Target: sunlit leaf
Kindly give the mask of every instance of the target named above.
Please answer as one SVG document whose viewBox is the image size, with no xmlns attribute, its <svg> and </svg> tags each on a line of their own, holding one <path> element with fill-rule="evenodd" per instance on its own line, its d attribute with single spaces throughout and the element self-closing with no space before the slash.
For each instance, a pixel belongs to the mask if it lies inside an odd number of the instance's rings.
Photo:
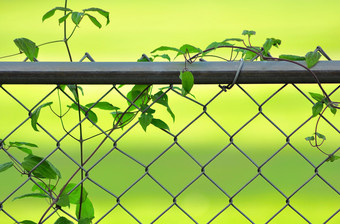
<svg viewBox="0 0 340 224">
<path fill-rule="evenodd" d="M 153 117 L 153 115 L 148 113 L 142 113 L 140 117 L 139 118 L 139 122 L 142 127 L 144 130 L 145 131 L 152 121 Z"/>
<path fill-rule="evenodd" d="M 93 107 L 91 108 L 96 108 L 104 110 L 119 110 L 120 108 L 113 106 L 111 103 L 107 102 L 98 102 L 96 103 L 92 103 L 86 104 L 87 109 L 88 108 Z"/>
<path fill-rule="evenodd" d="M 309 141 L 313 141 L 315 139 L 314 136 L 308 136 L 310 137 L 306 137 L 305 140 Z"/>
<path fill-rule="evenodd" d="M 71 12 L 70 12 L 65 15 L 61 17 L 60 17 L 58 21 L 59 21 L 59 24 L 63 23 L 71 14 Z"/>
<path fill-rule="evenodd" d="M 43 21 L 51 17 L 55 14 L 56 10 L 63 11 L 72 11 L 71 9 L 62 7 L 56 7 L 50 10 L 46 13 L 43 15 L 42 20 Z"/>
<path fill-rule="evenodd" d="M 23 195 L 13 198 L 13 201 L 18 199 L 29 198 L 49 198 L 49 196 L 45 194 L 37 193 L 29 193 L 31 194 L 27 194 Z"/>
<path fill-rule="evenodd" d="M 154 59 L 158 57 L 168 60 L 170 62 L 171 60 L 170 56 L 167 54 L 163 54 L 161 55 L 153 55 Z"/>
<path fill-rule="evenodd" d="M 77 184 L 71 183 L 70 183 L 65 187 L 64 192 L 67 194 L 69 194 L 69 202 L 72 204 L 78 204 L 80 203 L 81 189 L 81 185 L 77 186 Z M 85 187 L 83 187 L 82 199 L 83 203 L 87 198 L 88 193 L 87 192 L 85 189 Z M 77 188 L 74 187 L 78 186 L 77 187 Z M 70 191 L 73 190 L 72 192 Z M 70 192 L 72 193 L 69 193 Z"/>
<path fill-rule="evenodd" d="M 251 30 L 244 30 L 242 33 L 242 35 L 247 35 L 249 37 L 256 34 L 256 32 Z"/>
<path fill-rule="evenodd" d="M 0 172 L 1 172 L 5 171 L 13 166 L 13 162 L 6 162 L 8 163 L 0 164 Z"/>
<path fill-rule="evenodd" d="M 62 207 L 70 207 L 70 202 L 69 195 L 63 192 L 60 196 L 59 199 L 56 204 Z"/>
<path fill-rule="evenodd" d="M 152 119 L 151 124 L 161 129 L 162 129 L 170 131 L 170 129 L 168 125 L 163 121 L 159 119 Z"/>
<path fill-rule="evenodd" d="M 85 15 L 88 16 L 92 23 L 99 28 L 103 27 L 102 26 L 98 20 L 94 17 L 86 13 Z"/>
<path fill-rule="evenodd" d="M 327 159 L 327 162 L 333 162 L 339 159 L 340 159 L 340 156 L 337 156 L 333 155 Z"/>
<path fill-rule="evenodd" d="M 30 61 L 34 61 L 34 58 L 37 58 L 38 56 L 39 49 L 36 44 L 32 41 L 26 38 L 18 38 L 14 40 L 15 45 L 19 48 L 19 50 L 25 54 Z"/>
<path fill-rule="evenodd" d="M 92 11 L 97 12 L 106 18 L 107 22 L 106 20 L 106 24 L 107 26 L 110 22 L 109 16 L 109 12 L 106 11 L 102 9 L 98 8 L 90 8 L 82 10 L 85 12 Z"/>
<path fill-rule="evenodd" d="M 61 178 L 61 175 L 58 169 L 55 168 L 51 163 L 46 160 L 45 160 L 32 172 L 36 177 L 41 178 L 52 179 L 56 179 L 57 177 Z M 27 155 L 29 156 L 25 157 L 23 163 L 22 161 L 22 165 L 25 170 L 29 172 L 44 159 L 42 158 L 37 156 L 31 155 Z"/>
<path fill-rule="evenodd" d="M 31 117 L 31 124 L 32 128 L 36 131 L 39 131 L 37 127 L 38 120 L 40 113 L 41 109 L 45 107 L 49 106 L 54 102 L 48 102 L 46 103 L 41 105 L 36 109 L 32 112 Z"/>
<path fill-rule="evenodd" d="M 29 220 L 25 220 L 18 223 L 22 224 L 37 224 L 37 223 Z"/>
<path fill-rule="evenodd" d="M 182 81 L 182 94 L 185 95 L 189 93 L 190 93 L 191 90 L 194 84 L 194 78 L 193 74 L 189 71 L 185 71 L 180 73 L 180 76 L 179 76 Z"/>
<path fill-rule="evenodd" d="M 317 116 L 322 111 L 323 107 L 323 103 L 322 102 L 318 102 L 314 104 L 312 108 L 312 111 L 313 117 Z"/>
<path fill-rule="evenodd" d="M 64 217 L 59 217 L 54 224 L 73 224 L 73 222 Z"/>
<path fill-rule="evenodd" d="M 84 16 L 84 13 L 78 12 L 72 12 L 72 20 L 74 24 L 78 26 L 80 22 L 81 21 L 83 16 Z"/>
<path fill-rule="evenodd" d="M 319 133 L 315 133 L 317 137 L 321 139 L 326 140 L 326 137 L 324 135 Z"/>
<path fill-rule="evenodd" d="M 325 97 L 322 95 L 317 93 L 309 92 L 309 93 L 313 99 L 314 99 L 319 102 L 322 102 Z"/>
<path fill-rule="evenodd" d="M 321 56 L 322 55 L 318 52 L 308 52 L 305 57 L 306 59 L 306 63 L 308 68 L 312 68 L 313 66 L 317 64 Z"/>
<path fill-rule="evenodd" d="M 294 61 L 304 61 L 306 58 L 302 56 L 291 55 L 283 54 L 279 56 L 280 59 L 284 59 Z"/>
<path fill-rule="evenodd" d="M 178 49 L 173 47 L 162 46 L 150 52 L 152 53 L 152 54 L 158 51 L 173 51 L 184 54 L 184 52 L 183 52 Z"/>
<path fill-rule="evenodd" d="M 88 197 L 82 204 L 81 209 L 81 213 L 79 218 L 79 216 L 80 204 L 77 204 L 76 209 L 76 215 L 78 219 L 93 219 L 94 217 L 94 208 L 91 201 L 90 201 Z"/>
</svg>

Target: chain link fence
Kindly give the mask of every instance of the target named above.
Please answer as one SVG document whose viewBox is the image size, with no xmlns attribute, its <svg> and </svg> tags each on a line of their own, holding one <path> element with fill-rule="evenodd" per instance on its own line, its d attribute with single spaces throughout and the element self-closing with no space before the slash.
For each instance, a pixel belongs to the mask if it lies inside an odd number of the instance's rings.
<svg viewBox="0 0 340 224">
<path fill-rule="evenodd" d="M 24 156 L 20 151 L 6 150 L 3 142 L 31 142 L 40 146 L 33 152 L 51 161 L 61 172 L 60 185 L 64 184 L 78 168 L 84 175 L 77 174 L 72 181 L 78 185 L 83 183 L 94 206 L 95 216 L 93 223 L 340 223 L 340 199 L 339 162 L 327 162 L 328 157 L 311 147 L 304 138 L 314 133 L 315 123 L 311 110 L 314 102 L 307 92 L 319 92 L 316 84 L 278 84 L 237 84 L 230 89 L 223 85 L 210 84 L 194 86 L 193 95 L 183 96 L 174 85 L 154 85 L 152 91 L 157 92 L 159 88 L 164 87 L 163 92 L 169 97 L 169 104 L 176 117 L 174 122 L 164 106 L 156 103 L 161 97 L 149 106 L 156 111 L 155 116 L 164 120 L 171 127 L 169 131 L 150 126 L 146 132 L 142 129 L 137 118 L 121 129 L 109 132 L 113 121 L 112 117 L 107 111 L 96 111 L 99 123 L 93 123 L 86 112 L 78 122 L 78 113 L 72 112 L 61 125 L 59 118 L 53 115 L 53 110 L 65 113 L 74 100 L 71 92 L 61 90 L 58 85 L 26 85 L 0 84 L 1 122 L 0 136 L 1 140 L 0 165 L 10 158 L 20 164 Z M 29 219 L 37 222 L 49 206 L 49 199 L 31 198 L 15 199 L 29 192 L 37 185 L 37 179 L 26 175 L 20 175 L 14 168 L 0 174 L 0 223 L 18 223 Z M 85 94 L 79 98 L 82 104 L 105 101 L 121 108 L 127 107 L 127 94 L 133 85 L 81 85 Z M 328 137 L 323 148 L 329 153 L 336 153 L 339 149 L 339 119 L 326 112 L 318 129 Z M 43 219 L 42 223 L 53 223 L 60 215 L 77 222 L 74 208 L 54 206 Z M 32 112 L 41 105 L 52 101 L 51 110 L 42 108 L 37 126 L 40 132 L 34 131 L 31 126 Z M 326 84 L 325 88 L 335 99 L 340 97 L 339 84 Z M 81 162 L 78 137 L 79 127 L 83 127 L 83 158 L 92 157 L 85 162 Z M 57 105 L 61 97 L 62 107 Z"/>
</svg>

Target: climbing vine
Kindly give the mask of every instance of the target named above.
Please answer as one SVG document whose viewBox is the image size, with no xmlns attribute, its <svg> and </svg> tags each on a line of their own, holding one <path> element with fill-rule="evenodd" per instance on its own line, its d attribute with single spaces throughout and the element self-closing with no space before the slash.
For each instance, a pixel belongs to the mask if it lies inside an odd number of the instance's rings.
<svg viewBox="0 0 340 224">
<path fill-rule="evenodd" d="M 31 125 L 34 131 L 39 131 L 39 125 L 38 120 L 41 112 L 49 108 L 59 120 L 62 128 L 68 135 L 78 142 L 81 150 L 80 164 L 82 168 L 97 152 L 113 131 L 123 128 L 137 118 L 140 124 L 145 132 L 150 124 L 165 131 L 170 131 L 169 125 L 161 119 L 156 117 L 156 110 L 150 107 L 154 104 L 161 104 L 175 122 L 175 115 L 169 106 L 167 93 L 170 89 L 166 87 L 155 91 L 152 85 L 134 85 L 125 97 L 127 102 L 127 108 L 122 108 L 105 101 L 83 103 L 81 97 L 84 93 L 83 88 L 75 84 L 57 85 L 58 103 L 59 112 L 55 112 L 55 102 L 47 102 L 31 110 L 30 115 Z M 270 50 L 274 47 L 278 48 L 281 44 L 281 40 L 274 38 L 267 38 L 262 46 L 254 46 L 250 40 L 257 32 L 245 29 L 242 34 L 246 38 L 228 38 L 220 42 L 212 42 L 203 50 L 188 43 L 178 48 L 162 46 L 152 51 L 150 57 L 144 55 L 138 62 L 152 62 L 160 58 L 170 61 L 183 57 L 186 64 L 191 64 L 197 61 L 204 61 L 214 58 L 228 62 L 237 60 L 252 61 L 259 60 L 284 61 L 295 64 L 307 70 L 314 78 L 320 89 L 321 93 L 309 93 L 316 102 L 312 108 L 312 116 L 317 118 L 314 134 L 305 138 L 314 147 L 327 156 L 327 161 L 331 162 L 340 159 L 339 156 L 325 152 L 321 147 L 326 138 L 318 129 L 323 113 L 328 109 L 335 115 L 340 104 L 332 100 L 326 92 L 318 78 L 311 68 L 317 64 L 322 55 L 330 60 L 327 54 L 319 47 L 303 56 L 289 55 L 272 56 Z M 49 206 L 37 223 L 42 223 L 51 209 L 60 208 L 69 208 L 71 204 L 76 205 L 75 214 L 77 223 L 82 224 L 92 223 L 94 216 L 94 207 L 82 181 L 74 184 L 72 181 L 78 174 L 83 181 L 85 177 L 84 169 L 78 168 L 62 185 L 60 181 L 62 174 L 47 158 L 40 157 L 34 154 L 34 149 L 38 148 L 37 144 L 26 142 L 13 142 L 0 139 L 0 146 L 9 156 L 10 161 L 0 165 L 0 173 L 13 167 L 22 175 L 30 177 L 34 184 L 30 193 L 14 198 L 15 201 L 24 198 L 43 198 L 48 200 Z M 94 25 L 99 28 L 103 27 L 101 22 L 96 18 L 97 14 L 104 19 L 107 26 L 110 22 L 109 12 L 102 9 L 93 7 L 77 11 L 68 8 L 68 1 L 64 0 L 64 6 L 56 7 L 43 14 L 42 21 L 49 19 L 59 13 L 63 14 L 58 18 L 58 23 L 63 25 L 63 39 L 46 42 L 38 45 L 34 42 L 26 38 L 18 38 L 13 41 L 19 49 L 19 53 L 2 57 L 0 59 L 20 54 L 26 55 L 26 59 L 33 62 L 38 60 L 39 51 L 42 46 L 57 43 L 64 43 L 69 60 L 73 61 L 69 41 L 79 28 L 79 24 L 86 18 Z M 112 128 L 98 135 L 105 135 L 101 142 L 93 151 L 89 157 L 84 158 L 83 153 L 84 143 L 82 122 L 86 119 L 94 125 L 99 121 L 95 110 L 108 111 L 112 116 Z M 195 75 L 185 67 L 178 73 L 182 83 L 181 87 L 170 87 L 181 92 L 182 96 L 194 97 L 191 93 L 194 83 Z M 78 117 L 79 136 L 75 136 L 67 131 L 64 120 L 71 113 L 77 113 Z M 22 163 L 8 154 L 13 150 L 20 150 L 25 156 Z M 72 102 L 63 113 L 62 102 L 60 93 L 66 94 Z M 66 224 L 73 223 L 70 219 L 60 215 L 54 224 Z M 230 49 L 228 57 L 216 53 L 217 49 Z M 29 220 L 24 220 L 19 223 L 28 224 L 35 224 L 36 222 Z M 73 28 L 68 34 L 67 24 L 72 24 Z M 118 90 L 123 86 L 113 87 Z M 170 57 L 169 52 L 175 55 Z M 305 61 L 306 65 L 299 62 Z M 89 138 L 97 137 L 97 134 Z"/>
</svg>

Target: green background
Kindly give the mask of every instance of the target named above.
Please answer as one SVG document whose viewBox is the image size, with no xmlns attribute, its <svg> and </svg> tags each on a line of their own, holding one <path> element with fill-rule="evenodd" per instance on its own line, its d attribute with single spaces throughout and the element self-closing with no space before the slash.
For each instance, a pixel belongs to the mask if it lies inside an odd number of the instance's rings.
<svg viewBox="0 0 340 224">
<path fill-rule="evenodd" d="M 212 42 L 232 37 L 240 37 L 243 29 L 254 29 L 257 33 L 253 40 L 254 45 L 262 45 L 268 36 L 283 40 L 279 49 L 273 49 L 273 54 L 295 54 L 302 55 L 319 45 L 335 60 L 340 57 L 339 29 L 340 1 L 286 1 L 282 2 L 264 1 L 176 1 L 78 1 L 69 2 L 69 7 L 75 10 L 91 7 L 100 7 L 110 12 L 111 23 L 99 31 L 89 20 L 83 22 L 70 41 L 70 46 L 75 60 L 80 59 L 87 51 L 98 61 L 136 61 L 141 55 L 163 45 L 177 47 L 187 43 L 203 48 Z M 61 15 L 60 11 L 52 18 L 42 23 L 41 18 L 44 13 L 55 6 L 62 6 L 62 1 L 0 1 L 0 57 L 18 52 L 12 40 L 21 37 L 29 38 L 38 44 L 62 38 L 62 26 L 58 26 L 57 20 Z M 286 147 L 262 168 L 262 174 L 289 196 L 314 174 L 314 168 L 309 164 L 290 147 Z M 235 206 L 256 223 L 264 223 L 285 205 L 285 198 L 260 177 L 259 177 L 233 199 Z M 257 173 L 257 168 L 232 146 L 206 167 L 207 175 L 217 182 L 228 194 L 233 195 Z M 235 144 L 260 165 L 285 144 L 285 137 L 261 116 L 235 136 Z M 338 195 L 317 177 L 291 198 L 291 205 L 314 223 L 322 223 L 339 209 L 340 200 Z M 179 143 L 202 164 L 206 163 L 229 143 L 229 138 L 205 115 L 179 136 Z M 263 107 L 265 114 L 282 128 L 285 133 L 290 134 L 311 115 L 311 104 L 291 85 L 286 87 Z M 147 176 L 121 198 L 121 203 L 143 223 L 149 223 L 172 204 L 172 198 Z M 172 193 L 176 194 L 200 173 L 200 168 L 176 145 L 150 167 L 150 173 Z M 258 112 L 258 107 L 237 86 L 220 96 L 209 105 L 208 113 L 222 125 L 229 133 L 233 133 Z M 203 176 L 178 198 L 178 204 L 200 223 L 206 223 L 228 204 L 228 199 Z M 90 177 L 117 195 L 121 193 L 144 173 L 144 168 L 116 151 L 114 151 L 90 172 Z M 174 142 L 172 137 L 151 126 L 146 134 L 139 125 L 119 141 L 117 147 L 147 165 Z M 172 122 L 164 108 L 157 106 L 157 117 L 162 118 L 168 123 L 173 133 L 177 133 L 202 112 L 202 107 L 188 101 L 174 93 L 169 93 L 170 104 L 176 115 L 176 123 Z M 13 198 L 28 192 L 32 185 L 28 183 L 11 197 L 4 205 L 4 210 L 19 220 L 30 219 L 37 221 L 37 217 L 45 210 L 48 204 L 39 199 L 24 199 L 11 202 Z M 5 136 L 27 117 L 27 112 L 4 92 L 0 90 L 1 108 L 0 112 L 1 122 L 0 137 Z M 41 131 L 37 133 L 32 130 L 28 121 L 11 136 L 8 140 L 33 142 L 39 145 L 38 155 L 43 156 L 55 149 L 56 142 Z M 25 104 L 28 108 L 32 107 L 55 86 L 29 86 L 6 85 L 3 87 Z M 313 132 L 315 118 L 292 137 L 291 143 L 315 164 L 319 164 L 325 157 L 307 144 L 304 138 Z M 95 206 L 96 220 L 115 205 L 115 199 L 88 181 L 85 185 Z M 12 170 L 0 174 L 0 200 L 21 184 L 25 179 Z M 67 61 L 67 53 L 62 43 L 41 47 L 39 61 Z M 261 103 L 283 85 L 243 85 L 242 87 Z M 339 174 L 340 163 L 326 163 L 320 169 L 320 174 L 336 188 L 340 188 Z M 216 86 L 194 86 L 193 92 L 199 102 L 205 104 L 221 90 Z M 50 160 L 62 171 L 64 182 L 76 166 L 58 151 Z M 249 223 L 234 208 L 230 207 L 212 223 Z M 175 206 L 161 218 L 158 223 L 190 223 L 190 220 Z M 41 115 L 40 122 L 59 138 L 63 136 L 57 118 L 51 119 L 52 113 L 47 110 Z M 134 223 L 132 218 L 121 208 L 117 208 L 100 223 Z M 338 134 L 324 123 L 320 127 L 328 139 L 324 148 L 328 152 L 333 152 L 338 146 Z M 85 91 L 84 104 L 98 100 L 110 87 L 83 86 Z M 271 223 L 305 223 L 289 206 Z M 77 159 L 79 150 L 72 139 L 67 138 L 62 141 L 61 148 Z M 126 106 L 126 102 L 115 92 L 103 99 L 121 107 Z M 108 113 L 101 112 L 99 127 L 109 127 L 112 120 Z M 112 143 L 107 143 L 87 168 L 112 148 Z M 315 85 L 297 85 L 305 92 L 320 92 Z M 100 140 L 99 138 L 86 143 L 86 156 Z M 327 117 L 338 127 L 340 126 L 338 117 L 326 112 Z M 0 216 L 1 223 L 14 223 L 1 211 Z M 97 131 L 88 122 L 85 126 L 89 135 Z M 69 119 L 70 127 L 76 123 L 76 116 L 74 112 Z M 25 58 L 21 55 L 2 61 L 19 61 Z M 45 102 L 52 101 L 57 103 L 57 96 L 55 92 Z M 1 152 L 0 163 L 7 162 L 5 154 Z M 340 223 L 339 213 L 330 223 Z M 330 93 L 337 85 L 329 85 L 325 88 Z M 130 85 L 121 90 L 127 94 Z M 21 159 L 23 153 L 14 153 Z M 122 132 L 116 132 L 113 136 L 118 137 Z M 56 215 L 47 223 L 53 223 Z M 338 92 L 333 99 L 340 98 Z M 70 102 L 65 98 L 65 105 Z"/>
</svg>

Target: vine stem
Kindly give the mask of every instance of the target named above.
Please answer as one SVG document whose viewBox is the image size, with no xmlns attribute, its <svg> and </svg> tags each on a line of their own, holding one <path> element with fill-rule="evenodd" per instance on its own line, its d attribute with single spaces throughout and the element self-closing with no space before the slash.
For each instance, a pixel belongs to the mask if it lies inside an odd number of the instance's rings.
<svg viewBox="0 0 340 224">
<path fill-rule="evenodd" d="M 71 176 L 66 182 L 62 188 L 61 188 L 60 192 L 56 197 L 56 198 L 50 205 L 46 210 L 40 219 L 38 223 L 39 224 L 41 224 L 44 218 L 47 214 L 50 209 L 56 204 L 66 187 L 70 182 L 82 168 L 83 167 L 79 167 Z M 104 138 L 96 148 L 91 154 L 83 163 L 84 166 L 97 152 L 109 137 L 112 133 L 113 131 L 117 129 L 116 125 L 114 125 L 114 126 L 110 131 Z M 118 125 L 119 123 L 124 116 L 133 105 L 145 91 L 148 91 L 151 85 L 150 83 L 139 95 L 138 95 L 126 109 L 117 122 Z"/>
<path fill-rule="evenodd" d="M 317 140 L 318 136 L 317 138 L 317 131 L 319 124 L 321 118 L 323 114 L 327 108 L 327 106 L 326 106 L 321 113 L 320 113 L 316 123 L 314 137 L 315 144 L 314 148 L 315 146 L 319 151 L 328 156 L 330 156 L 330 155 L 322 150 L 319 146 L 321 146 L 323 142 L 319 145 L 318 146 Z"/>
</svg>

